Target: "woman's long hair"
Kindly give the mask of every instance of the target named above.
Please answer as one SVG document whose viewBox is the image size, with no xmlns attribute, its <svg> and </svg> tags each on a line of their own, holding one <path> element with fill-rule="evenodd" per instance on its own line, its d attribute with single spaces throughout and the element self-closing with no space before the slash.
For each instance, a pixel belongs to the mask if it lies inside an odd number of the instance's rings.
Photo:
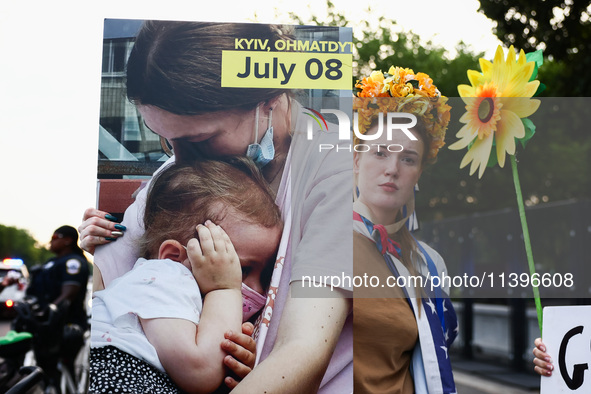
<svg viewBox="0 0 591 394">
<path fill-rule="evenodd" d="M 260 104 L 290 91 L 285 89 L 257 88 L 221 88 L 222 51 L 235 50 L 237 39 L 257 39 L 267 43 L 267 47 L 273 48 L 278 40 L 293 40 L 292 36 L 285 26 L 249 23 L 219 23 L 164 21 L 145 21 L 138 34 L 127 64 L 127 97 L 136 104 L 152 105 L 178 115 L 195 115 L 226 110 L 251 110 Z"/>
</svg>

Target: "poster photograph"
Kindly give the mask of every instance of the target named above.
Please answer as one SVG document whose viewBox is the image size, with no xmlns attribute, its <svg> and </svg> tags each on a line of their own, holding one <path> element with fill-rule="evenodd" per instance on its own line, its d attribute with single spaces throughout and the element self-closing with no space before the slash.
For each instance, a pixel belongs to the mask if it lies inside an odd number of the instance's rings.
<svg viewBox="0 0 591 394">
<path fill-rule="evenodd" d="M 203 4 L 174 0 L 168 4 L 106 3 L 82 9 L 70 0 L 59 0 L 56 5 L 0 5 L 1 91 L 0 141 L 4 150 L 0 220 L 0 363 L 7 376 L 0 379 L 0 392 L 128 393 L 189 392 L 224 393 L 584 393 L 589 392 L 591 271 L 587 250 L 591 235 L 589 72 L 591 2 L 510 0 L 504 3 L 487 0 L 420 1 L 416 4 L 334 1 L 304 4 L 272 2 Z"/>
<path fill-rule="evenodd" d="M 99 215 L 121 215 L 126 236 L 96 248 L 89 391 L 112 390 L 134 391 L 137 387 L 191 391 L 234 387 L 256 360 L 273 371 L 282 362 L 304 362 L 308 351 L 284 355 L 288 348 L 275 347 L 280 318 L 295 330 L 302 322 L 296 315 L 281 315 L 291 308 L 323 308 L 318 321 L 328 329 L 311 335 L 308 349 L 316 348 L 331 336 L 317 364 L 309 364 L 308 375 L 326 367 L 335 345 L 343 355 L 332 362 L 334 371 L 323 381 L 298 382 L 302 375 L 285 376 L 283 384 L 314 390 L 345 391 L 351 388 L 352 348 L 351 323 L 349 309 L 351 286 L 342 286 L 342 295 L 326 298 L 320 306 L 312 295 L 290 302 L 289 288 L 302 276 L 351 275 L 350 181 L 352 164 L 352 152 L 337 152 L 340 140 L 321 114 L 325 111 L 351 112 L 351 29 L 334 27 L 169 21 L 105 20 L 98 173 Z M 235 390 L 259 391 L 268 386 L 267 378 L 249 374 Z M 174 311 L 172 289 L 179 291 L 179 309 Z M 241 350 L 228 355 L 224 339 Z M 327 243 L 336 247 L 330 260 L 324 254 Z M 227 339 L 227 331 L 245 332 Z M 258 347 L 249 347 L 251 334 Z M 136 345 L 130 345 L 130 335 L 136 336 Z M 228 359 L 241 364 L 233 369 Z M 170 273 L 164 274 L 164 265 L 170 265 Z M 228 272 L 228 278 L 219 277 L 219 272 Z M 334 149 L 319 149 L 333 143 Z M 242 292 L 242 302 L 233 295 Z"/>
</svg>

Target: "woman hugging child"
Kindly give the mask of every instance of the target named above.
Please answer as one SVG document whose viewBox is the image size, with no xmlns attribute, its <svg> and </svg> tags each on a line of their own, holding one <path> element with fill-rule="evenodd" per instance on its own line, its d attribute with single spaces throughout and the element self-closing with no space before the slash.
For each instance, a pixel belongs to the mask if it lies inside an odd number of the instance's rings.
<svg viewBox="0 0 591 394">
<path fill-rule="evenodd" d="M 235 372 L 237 363 L 225 350 L 231 349 L 230 354 L 246 364 L 254 360 L 251 338 L 245 334 L 231 335 L 232 345 L 225 342 L 225 332 L 241 333 L 241 321 L 246 321 L 262 309 L 282 230 L 280 213 L 264 180 L 250 161 L 240 160 L 233 164 L 217 161 L 201 161 L 191 165 L 174 164 L 162 171 L 152 183 L 147 198 L 144 217 L 145 234 L 141 240 L 141 255 L 131 271 L 114 281 L 104 290 L 94 292 L 91 337 L 91 375 L 90 392 L 162 393 L 179 392 L 212 393 L 222 384 L 227 373 L 225 363 Z"/>
</svg>

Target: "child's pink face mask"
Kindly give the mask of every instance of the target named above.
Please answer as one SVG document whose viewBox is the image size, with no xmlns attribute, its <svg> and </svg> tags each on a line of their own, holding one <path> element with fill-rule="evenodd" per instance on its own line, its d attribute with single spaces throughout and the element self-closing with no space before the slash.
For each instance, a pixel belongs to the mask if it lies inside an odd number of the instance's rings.
<svg viewBox="0 0 591 394">
<path fill-rule="evenodd" d="M 266 297 L 255 291 L 243 283 L 241 288 L 243 303 L 243 322 L 245 322 L 251 318 L 255 314 L 261 310 L 264 306 L 266 301 Z"/>
</svg>

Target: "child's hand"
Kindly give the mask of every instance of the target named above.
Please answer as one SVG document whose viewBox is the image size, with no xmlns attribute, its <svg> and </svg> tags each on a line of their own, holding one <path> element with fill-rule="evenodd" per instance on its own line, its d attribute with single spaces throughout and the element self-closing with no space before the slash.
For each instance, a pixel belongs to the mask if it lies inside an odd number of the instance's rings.
<svg viewBox="0 0 591 394">
<path fill-rule="evenodd" d="M 204 225 L 197 225 L 197 232 L 200 240 L 194 238 L 189 241 L 187 245 L 187 251 L 193 274 L 198 282 L 201 291 L 205 294 L 211 291 L 221 289 L 235 289 L 240 290 L 242 278 L 241 268 L 239 259 L 228 236 L 222 228 L 208 220 Z"/>
<path fill-rule="evenodd" d="M 540 337 L 534 341 L 535 346 L 533 350 L 533 353 L 535 357 L 533 361 L 535 366 L 534 371 L 543 376 L 551 376 L 554 368 L 552 361 L 550 357 L 546 352 L 546 348 Z"/>
<path fill-rule="evenodd" d="M 224 381 L 227 387 L 232 389 L 238 385 L 239 381 L 246 377 L 250 373 L 254 367 L 256 356 L 256 344 L 252 337 L 254 327 L 252 323 L 248 322 L 242 324 L 242 333 L 237 333 L 230 331 L 225 333 L 225 339 L 221 345 L 223 350 L 230 354 L 224 358 L 224 363 L 231 371 L 235 376 L 227 376 Z"/>
</svg>

